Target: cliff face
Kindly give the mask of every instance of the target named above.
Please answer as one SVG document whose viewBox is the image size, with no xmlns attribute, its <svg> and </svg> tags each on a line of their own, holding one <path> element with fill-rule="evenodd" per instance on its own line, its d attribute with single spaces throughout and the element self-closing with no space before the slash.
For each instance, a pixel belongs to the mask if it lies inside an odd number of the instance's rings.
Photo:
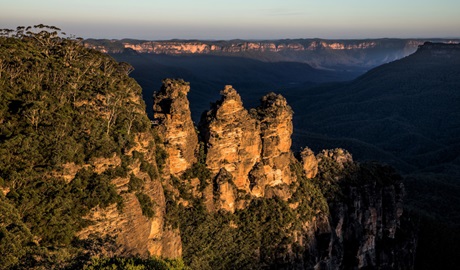
<svg viewBox="0 0 460 270">
<path fill-rule="evenodd" d="M 358 164 L 352 161 L 350 154 L 341 148 L 331 150 L 324 150 L 316 156 L 318 168 L 318 179 L 327 198 L 329 206 L 330 217 L 316 219 L 305 227 L 305 251 L 300 258 L 296 256 L 298 264 L 293 269 L 412 269 L 414 266 L 416 238 L 413 226 L 403 214 L 403 198 L 405 194 L 402 179 L 391 167 L 375 164 Z"/>
<path fill-rule="evenodd" d="M 331 216 L 327 227 L 316 231 L 316 244 L 311 255 L 319 259 L 315 265 L 315 269 L 337 269 L 344 268 L 367 269 L 409 269 L 414 267 L 416 239 L 412 226 L 403 217 L 403 206 L 404 188 L 401 181 L 401 177 L 395 173 L 393 169 L 379 165 L 362 165 L 350 179 L 344 180 L 341 184 L 341 199 L 335 199 L 329 203 Z"/>
<path fill-rule="evenodd" d="M 100 238 L 111 237 L 115 240 L 117 248 L 111 251 L 116 255 L 126 255 L 137 254 L 143 257 L 153 256 L 159 256 L 169 258 L 176 258 L 181 257 L 182 251 L 182 245 L 179 231 L 164 226 L 166 206 L 165 197 L 162 183 L 156 178 L 152 178 L 150 174 L 141 169 L 142 163 L 140 160 L 130 165 L 128 169 L 127 177 L 118 177 L 111 181 L 116 186 L 117 192 L 123 197 L 123 210 L 121 212 L 115 203 L 106 208 L 95 208 L 84 218 L 93 223 L 77 233 L 77 237 L 81 239 L 86 239 L 96 236 Z M 154 139 L 151 134 L 146 133 L 144 134 L 138 134 L 136 140 L 138 144 L 132 151 L 136 151 L 142 154 L 143 158 L 143 162 L 147 162 L 156 167 L 155 156 L 156 149 L 152 147 L 151 143 Z M 110 168 L 117 165 L 109 159 L 101 159 L 95 164 L 93 163 L 89 165 L 96 168 L 100 168 L 98 173 L 103 173 Z M 145 194 L 154 203 L 149 207 L 153 214 L 150 218 L 145 213 L 144 205 L 140 202 L 139 194 Z M 133 190 L 132 183 L 133 179 L 139 179 L 143 184 L 139 190 Z M 105 168 L 101 168 L 98 164 L 103 164 Z"/>
<path fill-rule="evenodd" d="M 169 54 L 208 54 L 231 53 L 254 52 L 278 52 L 301 51 L 332 50 L 361 50 L 392 46 L 400 46 L 390 42 L 385 43 L 385 40 L 359 40 L 349 41 L 332 40 L 310 39 L 303 39 L 301 40 L 290 40 L 268 41 L 245 41 L 241 40 L 235 41 L 221 41 L 217 42 L 199 41 L 132 41 L 128 42 L 124 41 L 112 41 L 118 46 L 110 46 L 98 45 L 96 41 L 88 40 L 85 42 L 85 46 L 101 50 L 105 52 L 115 53 L 120 52 L 126 48 L 142 53 Z M 408 40 L 402 45 L 408 49 L 415 49 L 425 41 L 421 40 Z"/>
<path fill-rule="evenodd" d="M 373 67 L 400 59 L 413 53 L 427 40 L 419 39 L 390 39 L 344 40 L 306 39 L 289 40 L 252 41 L 244 40 L 216 41 L 195 41 L 183 40 L 161 41 L 121 40 L 85 40 L 85 46 L 109 53 L 117 54 L 129 51 L 139 53 L 177 55 L 200 55 L 233 56 L 255 59 L 266 62 L 299 62 L 306 63 L 314 67 L 341 70 L 345 67 L 366 68 Z M 445 40 L 432 40 L 436 42 L 452 43 L 460 40 Z"/>
<path fill-rule="evenodd" d="M 182 81 L 166 79 L 163 83 L 161 90 L 154 94 L 154 125 L 158 125 L 157 130 L 164 140 L 164 145 L 169 157 L 168 162 L 169 174 L 178 175 L 190 168 L 192 164 L 196 162 L 195 154 L 198 143 L 198 139 L 191 116 L 187 94 L 190 89 L 189 85 Z"/>
</svg>

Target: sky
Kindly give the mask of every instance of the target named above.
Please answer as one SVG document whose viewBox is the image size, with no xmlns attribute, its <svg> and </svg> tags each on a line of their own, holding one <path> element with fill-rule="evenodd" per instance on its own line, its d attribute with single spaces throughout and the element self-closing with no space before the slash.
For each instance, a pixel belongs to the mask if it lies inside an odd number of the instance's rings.
<svg viewBox="0 0 460 270">
<path fill-rule="evenodd" d="M 91 0 L 0 0 L 0 28 L 14 29 L 18 26 L 28 26 L 42 23 L 59 27 L 66 33 L 85 38 L 130 38 L 151 40 L 180 39 L 261 39 L 306 38 L 348 39 L 359 38 L 460 38 L 460 0 L 224 0 Z"/>
</svg>

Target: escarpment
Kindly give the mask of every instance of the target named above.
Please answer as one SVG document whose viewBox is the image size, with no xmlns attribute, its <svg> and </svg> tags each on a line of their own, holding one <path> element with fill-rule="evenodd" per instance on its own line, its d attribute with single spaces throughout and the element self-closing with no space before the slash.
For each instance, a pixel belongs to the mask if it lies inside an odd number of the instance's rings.
<svg viewBox="0 0 460 270">
<path fill-rule="evenodd" d="M 412 225 L 403 214 L 403 198 L 405 193 L 401 178 L 391 167 L 375 164 L 357 164 L 352 161 L 350 155 L 341 149 L 336 149 L 318 154 L 319 170 L 319 179 L 328 184 L 322 183 L 323 191 L 329 203 L 330 215 L 327 222 L 319 223 L 317 229 L 312 233 L 314 240 L 310 242 L 309 249 L 306 253 L 308 259 L 306 268 L 323 269 L 341 269 L 345 268 L 364 269 L 410 269 L 414 268 L 416 238 Z M 339 192 L 330 192 L 337 187 Z"/>
</svg>

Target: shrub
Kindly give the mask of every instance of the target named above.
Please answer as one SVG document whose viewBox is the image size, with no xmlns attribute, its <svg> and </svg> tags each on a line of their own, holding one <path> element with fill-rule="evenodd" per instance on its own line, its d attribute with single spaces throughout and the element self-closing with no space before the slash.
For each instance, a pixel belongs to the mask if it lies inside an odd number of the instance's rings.
<svg viewBox="0 0 460 270">
<path fill-rule="evenodd" d="M 128 192 L 138 191 L 141 190 L 144 184 L 144 180 L 141 179 L 137 177 L 136 178 L 134 174 L 131 174 L 129 183 L 128 184 Z"/>
<path fill-rule="evenodd" d="M 153 207 L 154 209 L 154 203 L 149 196 L 144 193 L 140 192 L 139 192 L 135 194 L 140 204 L 142 210 L 142 214 L 147 217 L 150 218 L 152 218 L 155 214 Z"/>
</svg>

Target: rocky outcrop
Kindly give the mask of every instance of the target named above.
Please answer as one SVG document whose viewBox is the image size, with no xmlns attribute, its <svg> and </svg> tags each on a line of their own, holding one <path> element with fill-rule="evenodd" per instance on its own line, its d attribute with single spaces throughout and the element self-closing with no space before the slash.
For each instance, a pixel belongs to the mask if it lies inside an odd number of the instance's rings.
<svg viewBox="0 0 460 270">
<path fill-rule="evenodd" d="M 300 156 L 304 172 L 307 178 L 313 178 L 317 175 L 318 171 L 318 161 L 316 158 L 314 153 L 310 148 L 306 147 L 301 151 Z"/>
<path fill-rule="evenodd" d="M 164 145 L 169 158 L 168 163 L 169 173 L 175 175 L 179 175 L 189 168 L 196 162 L 195 154 L 198 144 L 198 139 L 194 125 L 191 116 L 187 94 L 190 90 L 190 86 L 182 80 L 177 80 L 165 79 L 160 91 L 154 94 L 154 125 L 158 125 L 156 129 L 164 140 Z"/>
<path fill-rule="evenodd" d="M 290 165 L 294 159 L 291 149 L 291 136 L 293 131 L 292 120 L 293 112 L 283 96 L 271 93 L 263 97 L 260 106 L 249 113 L 243 106 L 240 95 L 230 86 L 226 86 L 222 93 L 222 99 L 214 104 L 210 111 L 204 114 L 200 123 L 200 131 L 203 137 L 207 154 L 206 159 L 206 164 L 213 174 L 213 178 L 223 168 L 232 175 L 234 184 L 237 189 L 243 190 L 259 198 L 264 196 L 266 187 L 272 187 L 284 184 L 288 185 L 295 181 L 295 177 L 291 170 Z"/>
<path fill-rule="evenodd" d="M 260 159 L 261 145 L 261 141 L 259 133 L 259 124 L 248 112 L 243 106 L 240 95 L 230 86 L 226 86 L 222 93 L 222 99 L 214 104 L 210 111 L 204 114 L 200 123 L 200 131 L 204 140 L 207 154 L 206 159 L 206 164 L 212 173 L 213 177 L 223 168 L 232 175 L 236 188 L 248 191 L 250 185 L 248 175 L 256 162 Z"/>
<path fill-rule="evenodd" d="M 251 173 L 252 183 L 252 194 L 256 196 L 264 196 L 265 186 L 275 186 L 283 184 L 290 184 L 296 179 L 291 170 L 290 166 L 294 158 L 291 149 L 291 137 L 293 130 L 292 120 L 293 112 L 291 108 L 287 103 L 286 99 L 280 95 L 270 93 L 263 97 L 261 101 L 261 105 L 253 111 L 260 123 L 262 146 L 261 160 L 259 162 Z"/>
<path fill-rule="evenodd" d="M 228 172 L 223 167 L 219 172 L 216 178 L 215 182 L 215 186 L 217 198 L 217 207 L 233 213 L 235 210 L 236 192 L 236 188 L 233 183 L 232 179 L 232 175 Z"/>
<path fill-rule="evenodd" d="M 142 214 L 141 206 L 138 199 L 134 193 L 125 193 L 123 196 L 124 207 L 130 210 L 120 212 L 115 205 L 109 207 L 104 209 L 94 209 L 86 218 L 94 222 L 94 225 L 89 226 L 79 232 L 77 236 L 81 239 L 85 239 L 93 235 L 97 235 L 100 237 L 110 236 L 115 237 L 115 241 L 120 248 L 114 253 L 121 255 L 138 254 L 143 257 L 147 257 L 152 255 L 173 258 L 181 257 L 181 240 L 179 232 L 167 229 L 163 226 L 164 222 L 164 214 L 165 206 L 163 189 L 160 182 L 148 180 L 146 176 L 147 185 L 146 183 L 144 192 L 156 203 L 154 209 L 155 215 L 151 219 Z M 126 187 L 127 183 L 126 179 L 121 179 L 115 183 Z"/>
<path fill-rule="evenodd" d="M 323 150 L 316 157 L 318 162 L 320 162 L 324 160 L 332 160 L 339 168 L 343 169 L 345 165 L 345 164 L 349 164 L 353 162 L 352 156 L 347 150 L 339 148 L 335 148 L 337 149 L 331 149 Z"/>
<path fill-rule="evenodd" d="M 190 193 L 197 198 L 203 198 L 204 205 L 208 211 L 216 213 L 220 209 L 232 213 L 237 209 L 244 210 L 256 197 L 273 198 L 286 202 L 293 209 L 307 209 L 304 201 L 302 206 L 299 200 L 316 201 L 310 195 L 294 196 L 296 189 L 305 188 L 305 181 L 312 178 L 322 182 L 329 206 L 329 217 L 325 208 L 314 210 L 317 215 L 297 229 L 292 230 L 293 241 L 305 251 L 301 254 L 288 243 L 285 254 L 280 255 L 289 269 L 333 269 L 350 268 L 354 269 L 377 268 L 385 269 L 398 268 L 410 268 L 413 262 L 414 250 L 413 236 L 401 221 L 404 190 L 399 176 L 388 168 L 374 165 L 360 165 L 354 162 L 350 153 L 343 149 L 322 150 L 317 156 L 310 148 L 304 148 L 300 154 L 300 162 L 295 159 L 291 150 L 292 120 L 293 112 L 283 96 L 271 93 L 263 97 L 259 107 L 248 112 L 243 106 L 240 95 L 230 85 L 221 92 L 223 98 L 212 105 L 211 109 L 203 114 L 199 128 L 206 155 L 205 165 L 211 172 L 211 182 L 200 191 L 198 178 L 189 179 L 195 183 Z"/>
</svg>

